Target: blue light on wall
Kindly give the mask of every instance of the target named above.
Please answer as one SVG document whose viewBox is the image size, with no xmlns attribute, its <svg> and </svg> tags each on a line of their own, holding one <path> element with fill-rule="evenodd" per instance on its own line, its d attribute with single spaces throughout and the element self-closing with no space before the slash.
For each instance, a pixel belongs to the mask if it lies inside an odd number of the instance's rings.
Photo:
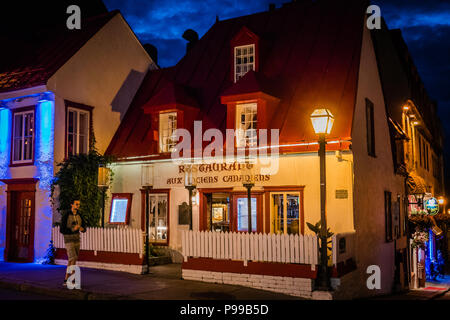
<svg viewBox="0 0 450 320">
<path fill-rule="evenodd" d="M 0 178 L 2 179 L 9 178 L 9 165 L 10 143 L 10 135 L 11 131 L 10 126 L 11 122 L 10 117 L 11 117 L 11 113 L 9 109 L 0 109 Z"/>
<path fill-rule="evenodd" d="M 35 164 L 37 168 L 37 172 L 39 180 L 39 188 L 46 190 L 50 190 L 53 177 L 54 157 L 54 98 L 52 94 L 47 93 L 44 99 L 39 100 L 36 115 L 36 158 Z"/>
</svg>

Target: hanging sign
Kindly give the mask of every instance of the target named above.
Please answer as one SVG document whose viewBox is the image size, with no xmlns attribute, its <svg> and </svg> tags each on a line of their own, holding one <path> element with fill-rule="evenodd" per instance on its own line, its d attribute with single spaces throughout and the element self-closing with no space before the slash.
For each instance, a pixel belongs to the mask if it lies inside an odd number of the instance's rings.
<svg viewBox="0 0 450 320">
<path fill-rule="evenodd" d="M 436 198 L 428 198 L 424 203 L 425 210 L 431 215 L 433 216 L 437 214 L 439 211 L 439 204 Z"/>
</svg>

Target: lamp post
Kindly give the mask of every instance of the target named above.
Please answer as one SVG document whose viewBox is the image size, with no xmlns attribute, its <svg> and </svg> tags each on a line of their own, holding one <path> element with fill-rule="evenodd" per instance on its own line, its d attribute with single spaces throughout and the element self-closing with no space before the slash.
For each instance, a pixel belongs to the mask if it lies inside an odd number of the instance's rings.
<svg viewBox="0 0 450 320">
<path fill-rule="evenodd" d="M 100 164 L 98 168 L 98 186 L 100 189 L 102 193 L 102 210 L 101 223 L 101 227 L 104 228 L 105 205 L 105 195 L 107 188 L 108 190 L 109 174 L 109 170 L 105 165 L 101 164 Z"/>
<path fill-rule="evenodd" d="M 319 287 L 324 290 L 330 290 L 330 281 L 328 273 L 328 263 L 327 240 L 326 202 L 326 161 L 325 157 L 326 135 L 330 133 L 334 121 L 334 117 L 328 109 L 316 109 L 311 115 L 311 121 L 314 128 L 315 132 L 319 137 L 319 150 L 318 152 L 320 160 L 320 197 L 321 219 L 321 228 L 319 236 L 321 240 L 320 252 L 321 264 L 318 281 Z"/>
<path fill-rule="evenodd" d="M 252 164 L 248 161 L 246 161 L 244 169 L 245 176 L 251 177 L 247 180 L 244 179 L 243 185 L 247 190 L 247 194 L 248 222 L 248 228 L 247 228 L 249 233 L 253 232 L 252 223 L 252 217 L 251 196 L 251 190 L 254 186 L 254 184 L 252 181 L 253 174 L 252 170 L 253 164 Z"/>
<path fill-rule="evenodd" d="M 190 169 L 186 170 L 185 175 L 184 181 L 185 183 L 185 188 L 188 190 L 189 194 L 189 230 L 193 230 L 193 208 L 192 201 L 193 191 L 196 187 L 196 181 L 195 176 L 196 170 L 192 165 Z"/>
<path fill-rule="evenodd" d="M 149 274 L 149 264 L 150 266 L 149 260 L 150 256 L 149 239 L 149 192 L 153 187 L 153 165 L 143 165 L 141 168 L 141 181 L 142 187 L 145 191 L 145 249 L 146 263 L 147 265 L 146 274 Z"/>
</svg>

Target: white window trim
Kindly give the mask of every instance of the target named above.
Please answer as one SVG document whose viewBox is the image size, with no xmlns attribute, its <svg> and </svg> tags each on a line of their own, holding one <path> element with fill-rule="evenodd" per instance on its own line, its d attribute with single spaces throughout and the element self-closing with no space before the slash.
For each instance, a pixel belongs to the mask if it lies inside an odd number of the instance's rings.
<svg viewBox="0 0 450 320">
<path fill-rule="evenodd" d="M 172 152 L 172 149 L 174 146 L 171 148 L 167 148 L 167 150 L 166 151 L 164 147 L 168 144 L 164 144 L 162 125 L 161 118 L 164 115 L 174 114 L 176 118 L 175 122 L 176 124 L 175 128 L 173 129 L 172 134 L 173 136 L 173 131 L 177 130 L 178 128 L 178 112 L 176 111 L 171 111 L 167 112 L 160 112 L 158 115 L 158 122 L 159 122 L 158 126 L 159 128 L 158 132 L 159 144 L 158 142 L 159 148 L 159 152 L 161 153 L 165 153 Z"/>
<path fill-rule="evenodd" d="M 66 153 L 68 157 L 69 155 L 69 119 L 70 119 L 69 115 L 71 111 L 76 112 L 77 118 L 77 124 L 76 133 L 73 134 L 76 138 L 76 145 L 77 147 L 73 154 L 76 155 L 80 154 L 80 149 L 79 151 L 80 143 L 79 145 L 80 132 L 79 134 L 80 126 L 80 114 L 82 113 L 87 115 L 87 148 L 86 152 L 89 152 L 90 130 L 90 112 L 85 110 L 72 107 L 68 107 L 67 110 L 66 132 Z"/>
<path fill-rule="evenodd" d="M 301 220 L 301 210 L 300 208 L 302 199 L 301 198 L 301 193 L 298 191 L 285 191 L 281 192 L 270 192 L 270 232 L 275 234 L 275 230 L 273 222 L 275 221 L 275 212 L 273 211 L 272 196 L 275 195 L 282 195 L 283 197 L 283 233 L 281 234 L 287 235 L 287 201 L 287 195 L 297 195 L 299 198 L 299 218 L 298 216 L 299 224 L 299 233 L 297 234 L 301 234 L 301 228 L 300 224 Z"/>
<path fill-rule="evenodd" d="M 23 111 L 14 113 L 12 121 L 13 121 L 12 142 L 11 150 L 12 152 L 12 164 L 26 164 L 33 163 L 34 155 L 35 132 L 35 114 L 34 110 L 26 110 L 28 111 Z M 29 160 L 14 160 L 15 148 L 14 149 L 15 143 L 15 117 L 19 115 L 24 115 L 27 114 L 31 114 L 33 115 L 33 119 L 32 124 L 33 122 L 32 133 L 32 138 L 31 159 Z M 25 135 L 24 131 L 25 129 L 25 117 L 23 117 L 22 120 L 22 130 L 21 134 L 22 150 L 22 158 L 24 157 Z"/>
<path fill-rule="evenodd" d="M 256 147 L 258 144 L 257 130 L 258 124 L 258 106 L 256 102 L 253 102 L 249 103 L 245 103 L 237 104 L 236 107 L 236 117 L 235 122 L 236 134 L 236 146 L 240 148 L 249 147 Z M 243 108 L 250 107 L 248 106 L 255 107 L 256 111 L 257 120 L 256 121 L 256 128 L 254 128 L 254 129 L 256 133 L 256 145 L 253 145 L 247 144 L 247 140 L 248 134 L 247 136 L 246 130 L 242 129 L 241 118 L 241 112 Z"/>
<path fill-rule="evenodd" d="M 253 44 L 248 45 L 238 46 L 234 47 L 234 55 L 233 59 L 234 71 L 234 83 L 238 82 L 237 81 L 237 74 L 238 76 L 237 69 L 237 65 L 236 61 L 237 55 L 237 51 L 238 49 L 249 48 L 253 48 L 253 63 L 252 61 L 253 70 L 255 70 L 255 64 L 256 58 L 255 45 Z M 248 66 L 250 63 L 247 63 Z M 243 77 L 244 75 L 240 76 Z M 247 73 L 249 71 L 248 69 Z"/>
</svg>

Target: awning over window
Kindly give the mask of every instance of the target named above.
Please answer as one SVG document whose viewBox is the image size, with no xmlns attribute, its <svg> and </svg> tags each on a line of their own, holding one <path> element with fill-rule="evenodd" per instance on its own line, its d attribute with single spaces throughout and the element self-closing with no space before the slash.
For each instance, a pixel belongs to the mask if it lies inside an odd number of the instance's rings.
<svg viewBox="0 0 450 320">
<path fill-rule="evenodd" d="M 425 180 L 419 176 L 413 173 L 409 173 L 407 181 L 408 191 L 409 194 L 424 194 L 428 192 L 428 189 Z"/>
</svg>

